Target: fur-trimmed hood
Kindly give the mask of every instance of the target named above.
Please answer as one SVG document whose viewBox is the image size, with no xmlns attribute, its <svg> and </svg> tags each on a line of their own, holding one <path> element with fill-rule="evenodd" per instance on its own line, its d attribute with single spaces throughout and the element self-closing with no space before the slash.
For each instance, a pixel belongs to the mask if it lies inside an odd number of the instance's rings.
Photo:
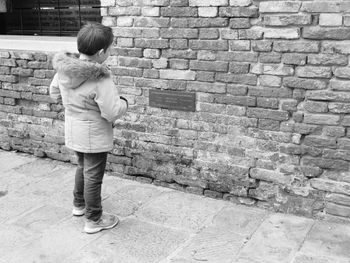
<svg viewBox="0 0 350 263">
<path fill-rule="evenodd" d="M 87 80 L 97 80 L 110 75 L 109 70 L 106 65 L 100 64 L 96 62 L 79 59 L 77 56 L 71 53 L 62 52 L 57 54 L 53 57 L 52 62 L 53 68 L 58 72 L 59 76 L 59 80 L 65 87 L 70 88 L 76 88 L 78 87 Z"/>
</svg>

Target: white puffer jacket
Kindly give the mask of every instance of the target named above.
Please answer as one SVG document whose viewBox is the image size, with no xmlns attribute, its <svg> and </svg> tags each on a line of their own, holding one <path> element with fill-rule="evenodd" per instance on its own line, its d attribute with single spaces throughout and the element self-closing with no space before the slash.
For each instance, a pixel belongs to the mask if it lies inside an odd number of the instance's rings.
<svg viewBox="0 0 350 263">
<path fill-rule="evenodd" d="M 114 121 L 123 115 L 127 109 L 127 101 L 119 96 L 119 91 L 115 85 L 107 67 L 92 61 L 82 60 L 69 53 L 57 53 L 53 59 L 53 67 L 57 72 L 52 81 L 50 88 L 50 95 L 53 100 L 58 102 L 62 101 L 65 111 L 65 143 L 68 148 L 79 152 L 90 153 L 105 152 L 110 151 L 113 147 L 113 126 Z"/>
</svg>

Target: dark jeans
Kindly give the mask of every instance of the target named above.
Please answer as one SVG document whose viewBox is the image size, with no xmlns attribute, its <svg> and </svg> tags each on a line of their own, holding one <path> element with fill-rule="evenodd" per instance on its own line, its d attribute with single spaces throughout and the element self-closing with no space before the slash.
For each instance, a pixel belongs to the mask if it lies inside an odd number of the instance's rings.
<svg viewBox="0 0 350 263">
<path fill-rule="evenodd" d="M 101 195 L 101 190 L 102 182 L 106 165 L 107 156 L 107 152 L 99 153 L 86 153 L 76 152 L 78 159 L 78 164 L 75 176 L 74 199 L 73 203 L 75 207 L 80 207 L 85 206 L 86 209 L 85 216 L 88 220 L 98 221 L 102 214 Z"/>
</svg>

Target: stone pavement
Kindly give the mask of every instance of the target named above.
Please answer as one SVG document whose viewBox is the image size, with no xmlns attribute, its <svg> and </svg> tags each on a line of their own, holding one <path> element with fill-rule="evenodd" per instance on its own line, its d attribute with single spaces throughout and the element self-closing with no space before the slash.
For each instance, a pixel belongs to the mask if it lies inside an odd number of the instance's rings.
<svg viewBox="0 0 350 263">
<path fill-rule="evenodd" d="M 350 224 L 331 221 L 319 221 L 296 216 L 272 213 L 261 209 L 236 205 L 226 201 L 216 200 L 106 175 L 103 186 L 103 209 L 116 213 L 122 221 L 116 228 L 91 235 L 83 233 L 83 218 L 76 218 L 71 215 L 72 192 L 75 167 L 69 164 L 24 154 L 0 151 L 0 263 L 7 263 L 81 263 L 190 263 L 198 262 L 237 263 L 327 263 L 350 263 Z"/>
</svg>

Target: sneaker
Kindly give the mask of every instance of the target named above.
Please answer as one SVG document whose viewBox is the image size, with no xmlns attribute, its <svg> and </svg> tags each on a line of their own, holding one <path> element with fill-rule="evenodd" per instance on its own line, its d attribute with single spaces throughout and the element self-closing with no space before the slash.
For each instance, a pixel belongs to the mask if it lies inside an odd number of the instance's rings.
<svg viewBox="0 0 350 263">
<path fill-rule="evenodd" d="M 74 205 L 72 212 L 73 215 L 76 216 L 83 216 L 85 213 L 85 207 L 75 207 Z"/>
<path fill-rule="evenodd" d="M 114 227 L 118 224 L 119 220 L 115 215 L 107 214 L 108 213 L 103 213 L 101 217 L 98 221 L 87 220 L 85 223 L 84 231 L 89 234 L 97 233 L 98 232 L 105 229 L 110 229 Z"/>
</svg>

